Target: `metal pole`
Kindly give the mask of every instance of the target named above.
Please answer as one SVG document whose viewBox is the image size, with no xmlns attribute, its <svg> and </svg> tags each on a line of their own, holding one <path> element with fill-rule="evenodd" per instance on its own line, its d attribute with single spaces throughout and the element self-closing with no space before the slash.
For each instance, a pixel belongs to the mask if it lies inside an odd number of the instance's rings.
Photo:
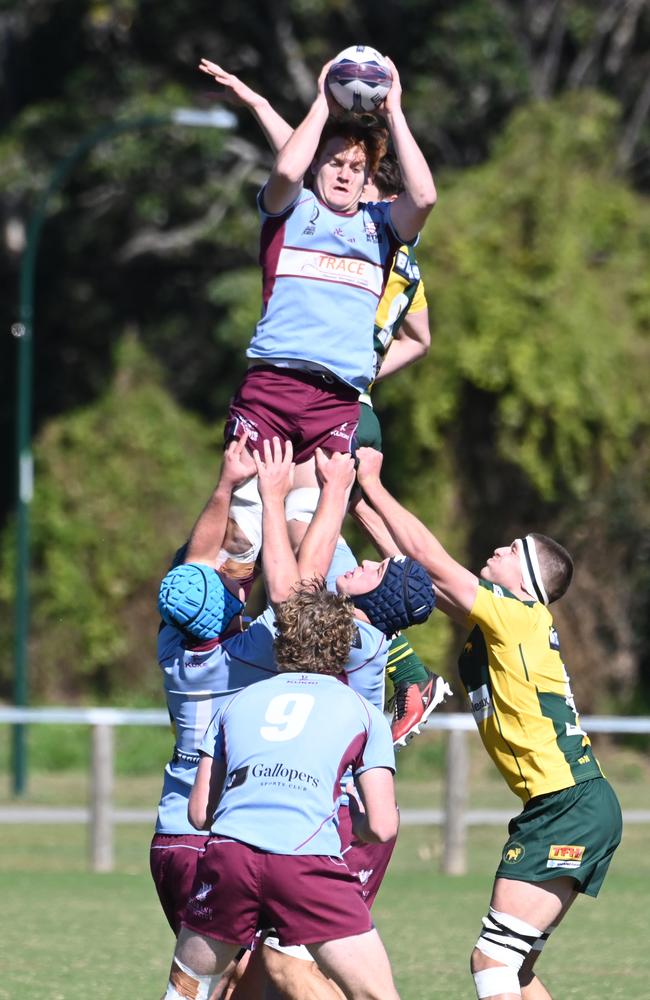
<svg viewBox="0 0 650 1000">
<path fill-rule="evenodd" d="M 15 645 L 14 702 L 17 707 L 27 707 L 29 699 L 29 664 L 28 651 L 29 617 L 30 530 L 33 489 L 32 420 L 34 286 L 37 251 L 50 197 L 60 187 L 75 164 L 94 146 L 104 140 L 129 130 L 173 123 L 224 128 L 232 128 L 236 122 L 236 117 L 226 110 L 203 111 L 194 109 L 174 108 L 165 115 L 149 115 L 136 119 L 102 125 L 84 137 L 55 167 L 30 219 L 25 249 L 21 260 L 19 322 L 12 327 L 12 332 L 18 339 L 16 415 L 17 493 L 15 629 Z M 27 771 L 26 729 L 23 723 L 13 726 L 12 752 L 13 790 L 15 795 L 23 795 L 26 789 Z"/>
<path fill-rule="evenodd" d="M 466 732 L 459 730 L 451 730 L 448 735 L 445 798 L 445 811 L 443 835 L 443 849 L 441 869 L 445 874 L 461 875 L 466 873 L 466 839 L 467 819 L 466 815 L 468 795 L 469 757 Z"/>
<path fill-rule="evenodd" d="M 91 727 L 92 735 L 92 754 L 90 800 L 90 856 L 92 871 L 97 872 L 109 872 L 113 870 L 114 861 L 113 814 L 113 779 L 114 775 L 113 756 L 113 726 L 109 724 L 96 724 Z"/>
</svg>

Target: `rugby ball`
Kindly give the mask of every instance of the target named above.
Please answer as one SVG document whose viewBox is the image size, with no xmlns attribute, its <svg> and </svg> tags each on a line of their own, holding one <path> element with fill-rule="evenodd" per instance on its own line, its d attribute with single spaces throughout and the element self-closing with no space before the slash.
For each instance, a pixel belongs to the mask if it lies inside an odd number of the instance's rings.
<svg viewBox="0 0 650 1000">
<path fill-rule="evenodd" d="M 327 80 L 331 94 L 339 105 L 346 110 L 357 112 L 373 112 L 384 100 L 392 83 L 392 76 L 390 68 L 384 57 L 373 47 L 362 45 L 355 45 L 342 50 L 336 57 L 329 70 Z"/>
</svg>

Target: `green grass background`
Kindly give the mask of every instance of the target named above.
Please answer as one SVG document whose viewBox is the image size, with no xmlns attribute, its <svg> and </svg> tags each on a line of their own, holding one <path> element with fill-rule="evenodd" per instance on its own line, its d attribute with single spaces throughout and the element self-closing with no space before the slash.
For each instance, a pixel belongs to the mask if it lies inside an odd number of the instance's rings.
<svg viewBox="0 0 650 1000">
<path fill-rule="evenodd" d="M 120 825 L 116 831 L 116 867 L 112 874 L 100 875 L 88 871 L 86 829 L 81 826 L 0 825 L 0 951 L 1 955 L 0 1000 L 81 1000 L 91 996 L 97 1000 L 157 1000 L 164 990 L 174 939 L 161 913 L 148 870 L 149 825 Z M 468 873 L 461 878 L 440 875 L 441 840 L 436 827 L 403 827 L 392 863 L 373 912 L 388 949 L 403 1000 L 472 1000 L 475 996 L 467 962 L 487 908 L 492 877 L 505 835 L 499 827 L 471 828 L 468 841 Z M 539 961 L 540 973 L 557 1000 L 592 1000 L 599 996 L 643 1000 L 650 996 L 646 916 L 650 899 L 650 826 L 629 825 L 598 901 L 580 898 Z M 85 803 L 88 789 L 85 770 L 87 731 L 71 727 L 72 735 L 54 727 L 32 727 L 30 750 L 39 767 L 31 774 L 26 804 L 77 805 Z M 118 731 L 116 804 L 141 808 L 156 804 L 169 736 L 144 730 Z M 399 797 L 404 808 L 440 805 L 445 738 L 431 733 L 400 756 Z M 650 770 L 646 752 L 604 743 L 597 750 L 626 808 L 650 808 Z M 517 810 L 517 805 L 472 739 L 471 805 Z M 5 772 L 0 789 L 0 805 L 10 804 L 6 729 L 0 735 L 0 761 Z M 48 771 L 44 766 L 49 743 L 59 744 L 56 766 Z M 70 739 L 77 747 L 67 746 L 70 766 L 62 766 L 60 747 Z"/>
</svg>

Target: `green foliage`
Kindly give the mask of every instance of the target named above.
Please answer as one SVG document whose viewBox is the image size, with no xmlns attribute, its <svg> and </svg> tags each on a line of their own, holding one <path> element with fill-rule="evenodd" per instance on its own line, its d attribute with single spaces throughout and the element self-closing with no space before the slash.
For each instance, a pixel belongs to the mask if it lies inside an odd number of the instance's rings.
<svg viewBox="0 0 650 1000">
<path fill-rule="evenodd" d="M 35 686 L 43 692 L 93 693 L 93 697 L 119 698 L 120 692 L 135 687 L 158 690 L 159 683 L 155 666 L 156 584 L 176 548 L 184 541 L 210 489 L 218 469 L 218 455 L 211 432 L 191 415 L 181 413 L 162 386 L 159 370 L 132 335 L 125 335 L 117 345 L 113 384 L 93 406 L 82 408 L 48 424 L 36 445 L 36 491 L 33 514 L 33 555 Z"/>
<path fill-rule="evenodd" d="M 520 467 L 539 493 L 548 500 L 562 492 L 584 497 L 602 477 L 629 461 L 649 419 L 643 391 L 648 360 L 647 303 L 650 285 L 647 268 L 649 207 L 614 176 L 611 154 L 616 108 L 599 96 L 582 93 L 551 104 L 533 105 L 514 116 L 487 165 L 448 180 L 420 254 L 433 314 L 433 344 L 429 362 L 406 377 L 417 387 L 418 404 L 409 425 L 419 447 L 438 447 L 445 427 L 457 417 L 465 383 L 495 398 L 494 444 L 502 458 Z"/>
</svg>

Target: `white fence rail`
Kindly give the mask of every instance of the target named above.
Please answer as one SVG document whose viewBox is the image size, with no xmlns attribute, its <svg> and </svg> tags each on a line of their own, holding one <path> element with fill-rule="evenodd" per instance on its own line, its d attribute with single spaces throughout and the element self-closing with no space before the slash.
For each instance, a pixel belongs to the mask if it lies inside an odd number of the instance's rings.
<svg viewBox="0 0 650 1000">
<path fill-rule="evenodd" d="M 155 803 L 148 809 L 118 809 L 113 806 L 114 764 L 113 729 L 117 726 L 170 726 L 167 711 L 106 708 L 17 708 L 0 706 L 0 724 L 82 724 L 91 726 L 91 770 L 88 808 L 40 807 L 17 804 L 0 808 L 0 823 L 25 824 L 35 823 L 46 824 L 86 823 L 89 831 L 89 857 L 92 870 L 100 872 L 112 871 L 114 862 L 114 826 L 119 823 L 154 822 Z M 469 787 L 469 750 L 465 733 L 477 729 L 470 713 L 441 713 L 429 717 L 426 729 L 448 731 L 444 804 L 442 809 L 403 810 L 400 817 L 403 825 L 443 825 L 442 871 L 448 874 L 463 874 L 466 869 L 466 847 L 467 827 L 471 825 L 504 825 L 516 810 L 468 809 Z M 631 734 L 650 735 L 650 717 L 631 717 L 582 716 L 581 720 L 588 733 Z M 650 823 L 650 810 L 625 810 L 625 823 Z"/>
</svg>

